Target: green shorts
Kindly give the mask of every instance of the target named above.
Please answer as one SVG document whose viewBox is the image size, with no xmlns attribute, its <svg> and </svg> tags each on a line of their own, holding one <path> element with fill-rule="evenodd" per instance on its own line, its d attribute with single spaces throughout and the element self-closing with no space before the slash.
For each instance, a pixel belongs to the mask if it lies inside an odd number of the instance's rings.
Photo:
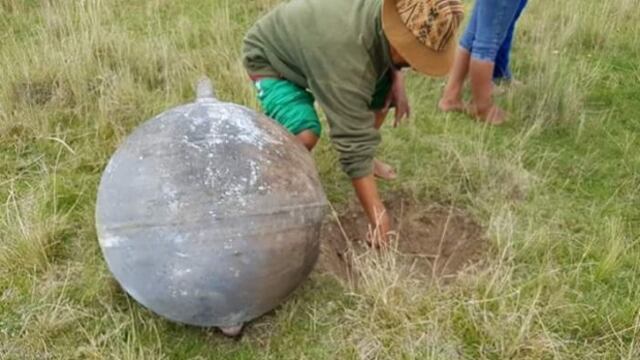
<svg viewBox="0 0 640 360">
<path fill-rule="evenodd" d="M 307 130 L 312 131 L 316 136 L 320 137 L 321 133 L 321 124 L 317 113 L 314 106 L 315 99 L 310 92 L 287 80 L 274 78 L 263 78 L 255 81 L 255 85 L 258 92 L 258 96 L 262 109 L 265 114 L 279 123 L 290 132 L 295 135 Z"/>
<path fill-rule="evenodd" d="M 307 130 L 312 131 L 316 136 L 320 137 L 322 128 L 319 118 L 314 106 L 315 98 L 309 91 L 285 79 L 273 78 L 261 78 L 254 81 L 258 94 L 258 99 L 265 114 L 279 123 L 290 132 L 295 135 Z M 386 97 L 391 87 L 391 83 L 390 74 L 386 74 L 376 85 L 376 89 L 372 97 L 372 102 L 370 106 L 372 110 L 383 109 Z"/>
</svg>

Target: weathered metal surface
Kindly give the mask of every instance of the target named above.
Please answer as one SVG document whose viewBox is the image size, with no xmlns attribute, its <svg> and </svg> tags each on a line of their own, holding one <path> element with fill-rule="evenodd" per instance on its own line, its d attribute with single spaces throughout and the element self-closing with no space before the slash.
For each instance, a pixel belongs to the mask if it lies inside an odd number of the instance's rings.
<svg viewBox="0 0 640 360">
<path fill-rule="evenodd" d="M 123 143 L 110 161 L 102 177 L 98 193 L 96 218 L 99 241 L 109 268 L 124 289 L 141 304 L 170 320 L 193 325 L 227 327 L 244 323 L 269 311 L 281 303 L 310 273 L 319 255 L 319 233 L 327 202 L 311 156 L 285 130 L 271 120 L 245 107 L 216 100 L 208 86 L 201 84 L 197 102 L 172 109 L 143 124 Z"/>
</svg>

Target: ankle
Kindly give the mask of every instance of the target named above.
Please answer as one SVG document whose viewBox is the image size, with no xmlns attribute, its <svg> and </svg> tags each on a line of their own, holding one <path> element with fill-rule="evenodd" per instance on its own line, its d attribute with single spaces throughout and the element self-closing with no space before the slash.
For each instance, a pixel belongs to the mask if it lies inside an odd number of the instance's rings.
<svg viewBox="0 0 640 360">
<path fill-rule="evenodd" d="M 462 91 L 462 85 L 458 84 L 447 83 L 443 91 L 442 98 L 442 100 L 447 101 L 461 101 Z"/>
<path fill-rule="evenodd" d="M 487 100 L 479 102 L 475 101 L 473 101 L 470 105 L 470 107 L 473 113 L 477 115 L 485 115 L 489 113 L 494 106 L 494 102 L 491 100 L 485 101 Z"/>
</svg>

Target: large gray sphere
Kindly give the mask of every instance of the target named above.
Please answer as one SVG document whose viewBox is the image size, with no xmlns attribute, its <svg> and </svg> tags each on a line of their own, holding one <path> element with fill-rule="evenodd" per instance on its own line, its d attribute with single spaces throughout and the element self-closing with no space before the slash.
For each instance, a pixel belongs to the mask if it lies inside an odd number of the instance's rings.
<svg viewBox="0 0 640 360">
<path fill-rule="evenodd" d="M 242 324 L 271 310 L 282 302 L 310 273 L 319 255 L 319 234 L 327 203 L 312 158 L 283 128 L 266 117 L 244 107 L 216 100 L 206 85 L 201 84 L 197 102 L 172 109 L 144 123 L 122 144 L 110 161 L 102 177 L 98 193 L 96 216 L 99 241 L 109 268 L 124 290 L 139 302 L 156 313 L 173 321 L 200 326 L 230 327 Z"/>
</svg>

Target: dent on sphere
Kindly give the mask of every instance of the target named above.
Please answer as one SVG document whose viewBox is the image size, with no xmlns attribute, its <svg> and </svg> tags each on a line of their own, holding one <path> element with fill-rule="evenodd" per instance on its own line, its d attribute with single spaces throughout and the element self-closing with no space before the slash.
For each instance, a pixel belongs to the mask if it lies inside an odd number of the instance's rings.
<svg viewBox="0 0 640 360">
<path fill-rule="evenodd" d="M 115 153 L 102 177 L 98 193 L 96 219 L 99 241 L 109 269 L 127 292 L 143 305 L 171 320 L 194 325 L 227 327 L 243 323 L 270 311 L 286 298 L 309 274 L 318 256 L 318 235 L 327 204 L 312 158 L 285 130 L 271 120 L 246 108 L 210 98 L 199 98 L 196 102 L 172 109 L 157 116 L 140 126 Z"/>
</svg>

